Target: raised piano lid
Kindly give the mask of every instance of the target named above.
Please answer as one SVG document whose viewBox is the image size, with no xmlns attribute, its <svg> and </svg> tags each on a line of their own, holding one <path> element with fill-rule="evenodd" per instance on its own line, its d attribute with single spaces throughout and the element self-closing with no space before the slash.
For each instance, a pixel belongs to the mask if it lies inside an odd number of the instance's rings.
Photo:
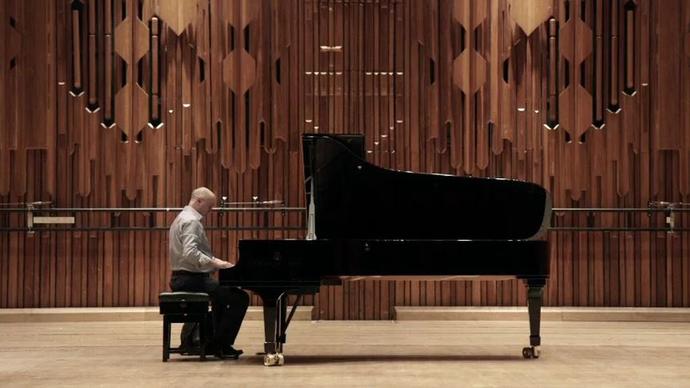
<svg viewBox="0 0 690 388">
<path fill-rule="evenodd" d="M 343 138 L 333 135 L 307 134 L 303 136 L 306 193 L 308 205 L 313 195 L 315 220 L 314 229 L 316 239 L 517 239 L 542 239 L 550 221 L 551 209 L 550 196 L 544 188 L 534 183 L 498 178 L 482 178 L 423 173 L 415 173 L 385 169 L 366 162 L 363 157 L 362 135 L 348 135 Z"/>
</svg>

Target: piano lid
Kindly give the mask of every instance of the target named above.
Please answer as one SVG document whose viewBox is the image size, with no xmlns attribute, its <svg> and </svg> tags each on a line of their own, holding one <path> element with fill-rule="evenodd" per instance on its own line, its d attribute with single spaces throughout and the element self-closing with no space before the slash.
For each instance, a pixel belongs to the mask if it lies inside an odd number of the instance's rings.
<svg viewBox="0 0 690 388">
<path fill-rule="evenodd" d="M 348 135 L 342 138 L 334 135 L 306 134 L 303 138 L 307 204 L 314 200 L 315 234 L 317 239 L 500 239 L 541 239 L 550 221 L 551 207 L 549 193 L 542 187 L 533 183 L 506 179 L 466 177 L 440 174 L 416 173 L 391 170 L 372 165 L 363 159 L 363 137 L 359 135 Z"/>
</svg>

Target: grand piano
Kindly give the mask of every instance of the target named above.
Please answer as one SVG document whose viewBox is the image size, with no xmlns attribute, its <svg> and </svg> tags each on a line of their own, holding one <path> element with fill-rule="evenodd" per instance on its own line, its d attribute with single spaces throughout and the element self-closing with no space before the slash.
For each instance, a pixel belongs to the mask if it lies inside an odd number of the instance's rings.
<svg viewBox="0 0 690 388">
<path fill-rule="evenodd" d="M 543 297 L 543 288 L 549 275 L 549 250 L 545 234 L 551 215 L 550 195 L 541 186 L 531 183 L 506 179 L 465 177 L 389 170 L 364 161 L 363 137 L 356 135 L 340 136 L 309 134 L 303 137 L 305 181 L 308 209 L 308 227 L 306 240 L 240 240 L 238 264 L 231 269 L 221 270 L 219 276 L 221 284 L 249 289 L 259 295 L 263 302 L 265 335 L 264 364 L 270 366 L 284 364 L 283 348 L 287 328 L 302 295 L 317 293 L 321 284 L 338 284 L 344 279 L 363 278 L 457 280 L 486 276 L 492 279 L 522 279 L 526 286 L 530 333 L 529 344 L 522 352 L 524 358 L 538 358 L 540 342 L 540 313 Z M 288 314 L 287 301 L 289 294 L 299 295 Z"/>
</svg>

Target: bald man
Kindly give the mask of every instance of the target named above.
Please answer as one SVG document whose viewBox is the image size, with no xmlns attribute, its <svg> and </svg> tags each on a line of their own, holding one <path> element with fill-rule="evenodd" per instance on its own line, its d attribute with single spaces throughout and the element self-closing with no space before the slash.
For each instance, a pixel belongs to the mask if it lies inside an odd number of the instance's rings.
<svg viewBox="0 0 690 388">
<path fill-rule="evenodd" d="M 189 203 L 179 214 L 171 225 L 169 235 L 169 251 L 172 273 L 170 284 L 172 291 L 203 292 L 208 293 L 212 300 L 213 324 L 213 333 L 206 347 L 206 353 L 215 355 L 221 358 L 237 358 L 243 351 L 232 348 L 248 306 L 249 298 L 245 292 L 237 288 L 221 286 L 215 278 L 211 277 L 211 273 L 219 269 L 232 268 L 233 264 L 213 256 L 210 246 L 201 221 L 215 206 L 217 202 L 216 196 L 209 188 L 201 187 L 193 191 Z M 194 324 L 184 324 L 182 332 L 181 352 L 193 353 Z"/>
</svg>

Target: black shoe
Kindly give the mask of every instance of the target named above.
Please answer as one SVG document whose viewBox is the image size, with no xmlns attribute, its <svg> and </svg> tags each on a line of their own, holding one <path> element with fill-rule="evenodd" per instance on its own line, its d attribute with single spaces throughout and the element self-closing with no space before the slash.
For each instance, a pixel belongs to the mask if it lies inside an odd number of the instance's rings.
<svg viewBox="0 0 690 388">
<path fill-rule="evenodd" d="M 234 349 L 231 345 L 220 347 L 216 343 L 210 342 L 206 344 L 205 353 L 207 355 L 213 355 L 220 359 L 238 359 L 243 352 L 242 350 L 238 350 Z"/>
<path fill-rule="evenodd" d="M 213 343 L 209 342 L 205 344 L 205 355 L 207 356 L 214 355 L 218 357 L 219 352 L 220 354 L 220 349 Z"/>
<path fill-rule="evenodd" d="M 208 343 L 205 349 L 205 353 L 207 356 L 212 355 L 220 359 L 237 358 L 237 356 L 234 356 L 229 354 L 225 354 L 220 347 L 213 343 Z"/>
<path fill-rule="evenodd" d="M 239 349 L 235 349 L 233 346 L 229 345 L 222 348 L 222 352 L 225 356 L 237 358 L 242 354 L 243 354 L 243 350 Z"/>
<path fill-rule="evenodd" d="M 184 355 L 200 355 L 200 346 L 197 344 L 181 344 L 179 348 L 178 349 L 179 354 Z"/>
</svg>

